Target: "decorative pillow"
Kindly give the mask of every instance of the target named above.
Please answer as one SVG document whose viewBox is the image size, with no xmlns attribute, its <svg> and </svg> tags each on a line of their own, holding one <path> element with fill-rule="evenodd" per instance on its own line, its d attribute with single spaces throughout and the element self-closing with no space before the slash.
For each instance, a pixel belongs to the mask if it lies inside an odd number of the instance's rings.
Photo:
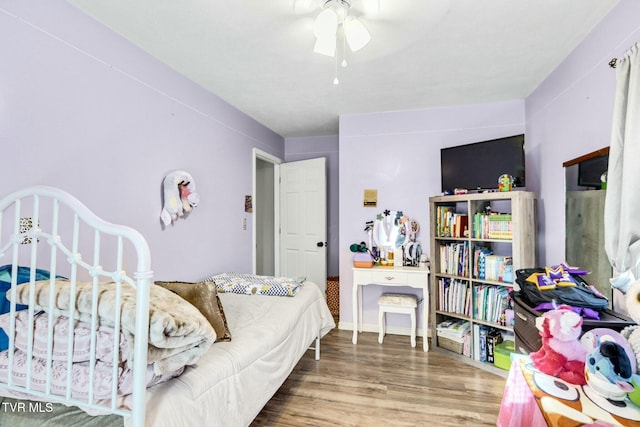
<svg viewBox="0 0 640 427">
<path fill-rule="evenodd" d="M 306 277 L 300 277 L 294 278 L 267 276 L 242 273 L 232 273 L 223 273 L 208 277 L 206 280 L 215 283 L 218 292 L 225 293 L 234 293 L 252 295 L 287 296 L 291 297 L 295 296 L 306 280 Z"/>
<path fill-rule="evenodd" d="M 224 341 L 231 341 L 231 336 L 221 302 L 217 294 L 216 283 L 209 281 L 198 282 L 162 281 L 155 281 L 154 284 L 160 286 L 173 292 L 197 308 L 208 320 L 216 332 L 217 337 L 215 342 Z"/>
</svg>

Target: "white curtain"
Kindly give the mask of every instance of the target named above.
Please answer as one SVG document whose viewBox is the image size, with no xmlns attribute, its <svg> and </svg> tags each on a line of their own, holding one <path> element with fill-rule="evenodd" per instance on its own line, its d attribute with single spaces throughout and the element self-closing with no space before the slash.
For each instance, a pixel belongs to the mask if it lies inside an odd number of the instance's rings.
<svg viewBox="0 0 640 427">
<path fill-rule="evenodd" d="M 616 64 L 616 86 L 611 143 L 610 147 L 605 205 L 605 250 L 613 269 L 612 286 L 624 292 L 635 278 L 640 278 L 639 264 L 640 260 L 640 60 L 639 43 L 636 43 L 627 53 L 624 58 L 618 60 Z"/>
</svg>

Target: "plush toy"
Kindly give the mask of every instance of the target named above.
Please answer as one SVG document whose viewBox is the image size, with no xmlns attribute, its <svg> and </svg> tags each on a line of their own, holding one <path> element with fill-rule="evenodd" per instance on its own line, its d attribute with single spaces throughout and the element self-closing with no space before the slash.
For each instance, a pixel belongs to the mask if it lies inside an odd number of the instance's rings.
<svg viewBox="0 0 640 427">
<path fill-rule="evenodd" d="M 578 385 L 586 385 L 585 372 L 585 363 L 587 352 L 578 339 L 582 331 L 583 319 L 568 306 L 562 305 L 545 313 L 536 319 L 536 325 L 542 338 L 542 345 L 539 351 L 529 354 L 535 367 L 542 372 L 562 379 L 567 382 Z"/>
<path fill-rule="evenodd" d="M 199 196 L 195 191 L 195 184 L 191 175 L 183 171 L 174 171 L 167 175 L 163 181 L 163 188 L 164 202 L 162 211 L 160 216 L 165 226 L 167 226 L 185 214 L 190 212 L 199 202 Z"/>
<path fill-rule="evenodd" d="M 627 395 L 634 392 L 634 386 L 632 383 L 633 371 L 630 359 L 625 351 L 624 347 L 614 341 L 602 341 L 593 351 L 588 354 L 585 367 L 585 378 L 587 383 L 592 389 L 606 398 L 611 400 L 620 401 L 625 400 Z"/>
<path fill-rule="evenodd" d="M 640 322 L 640 281 L 636 281 L 632 273 L 628 272 L 619 276 L 617 281 L 612 279 L 612 286 L 624 294 L 624 303 L 628 316 L 637 323 L 635 325 L 626 327 L 621 331 L 621 335 L 625 338 L 631 347 L 634 357 L 635 355 L 636 372 L 640 373 L 640 326 L 636 325 Z M 636 405 L 640 406 L 640 376 L 634 375 L 631 382 L 635 389 L 633 392 L 629 393 L 630 400 Z"/>
</svg>

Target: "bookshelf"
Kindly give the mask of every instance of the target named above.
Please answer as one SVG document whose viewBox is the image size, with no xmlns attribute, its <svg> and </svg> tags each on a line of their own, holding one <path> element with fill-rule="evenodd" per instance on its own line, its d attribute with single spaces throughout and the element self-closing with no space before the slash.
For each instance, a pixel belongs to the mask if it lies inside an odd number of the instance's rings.
<svg viewBox="0 0 640 427">
<path fill-rule="evenodd" d="M 533 192 L 513 191 L 430 197 L 429 201 L 430 209 L 431 302 L 430 313 L 430 324 L 433 343 L 432 348 L 439 349 L 458 359 L 505 376 L 506 372 L 486 361 L 487 345 L 483 342 L 496 331 L 514 334 L 512 325 L 513 303 L 509 295 L 518 269 L 535 267 L 537 250 L 536 237 L 536 200 Z M 446 335 L 441 325 L 466 323 L 465 328 L 469 331 L 463 344 L 453 335 Z"/>
</svg>

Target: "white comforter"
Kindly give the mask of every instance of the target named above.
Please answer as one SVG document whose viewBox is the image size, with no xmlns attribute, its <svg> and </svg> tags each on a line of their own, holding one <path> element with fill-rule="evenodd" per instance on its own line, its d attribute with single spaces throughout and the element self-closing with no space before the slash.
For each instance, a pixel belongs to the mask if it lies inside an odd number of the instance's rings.
<svg viewBox="0 0 640 427">
<path fill-rule="evenodd" d="M 318 335 L 323 336 L 336 326 L 321 291 L 315 284 L 307 281 L 295 297 L 287 297 L 256 295 L 219 294 L 232 336 L 232 341 L 215 343 L 199 360 L 196 365 L 187 368 L 181 376 L 165 383 L 151 387 L 147 392 L 146 425 L 156 427 L 173 427 L 179 425 L 200 425 L 229 427 L 249 425 L 291 372 L 303 354 Z"/>
</svg>

